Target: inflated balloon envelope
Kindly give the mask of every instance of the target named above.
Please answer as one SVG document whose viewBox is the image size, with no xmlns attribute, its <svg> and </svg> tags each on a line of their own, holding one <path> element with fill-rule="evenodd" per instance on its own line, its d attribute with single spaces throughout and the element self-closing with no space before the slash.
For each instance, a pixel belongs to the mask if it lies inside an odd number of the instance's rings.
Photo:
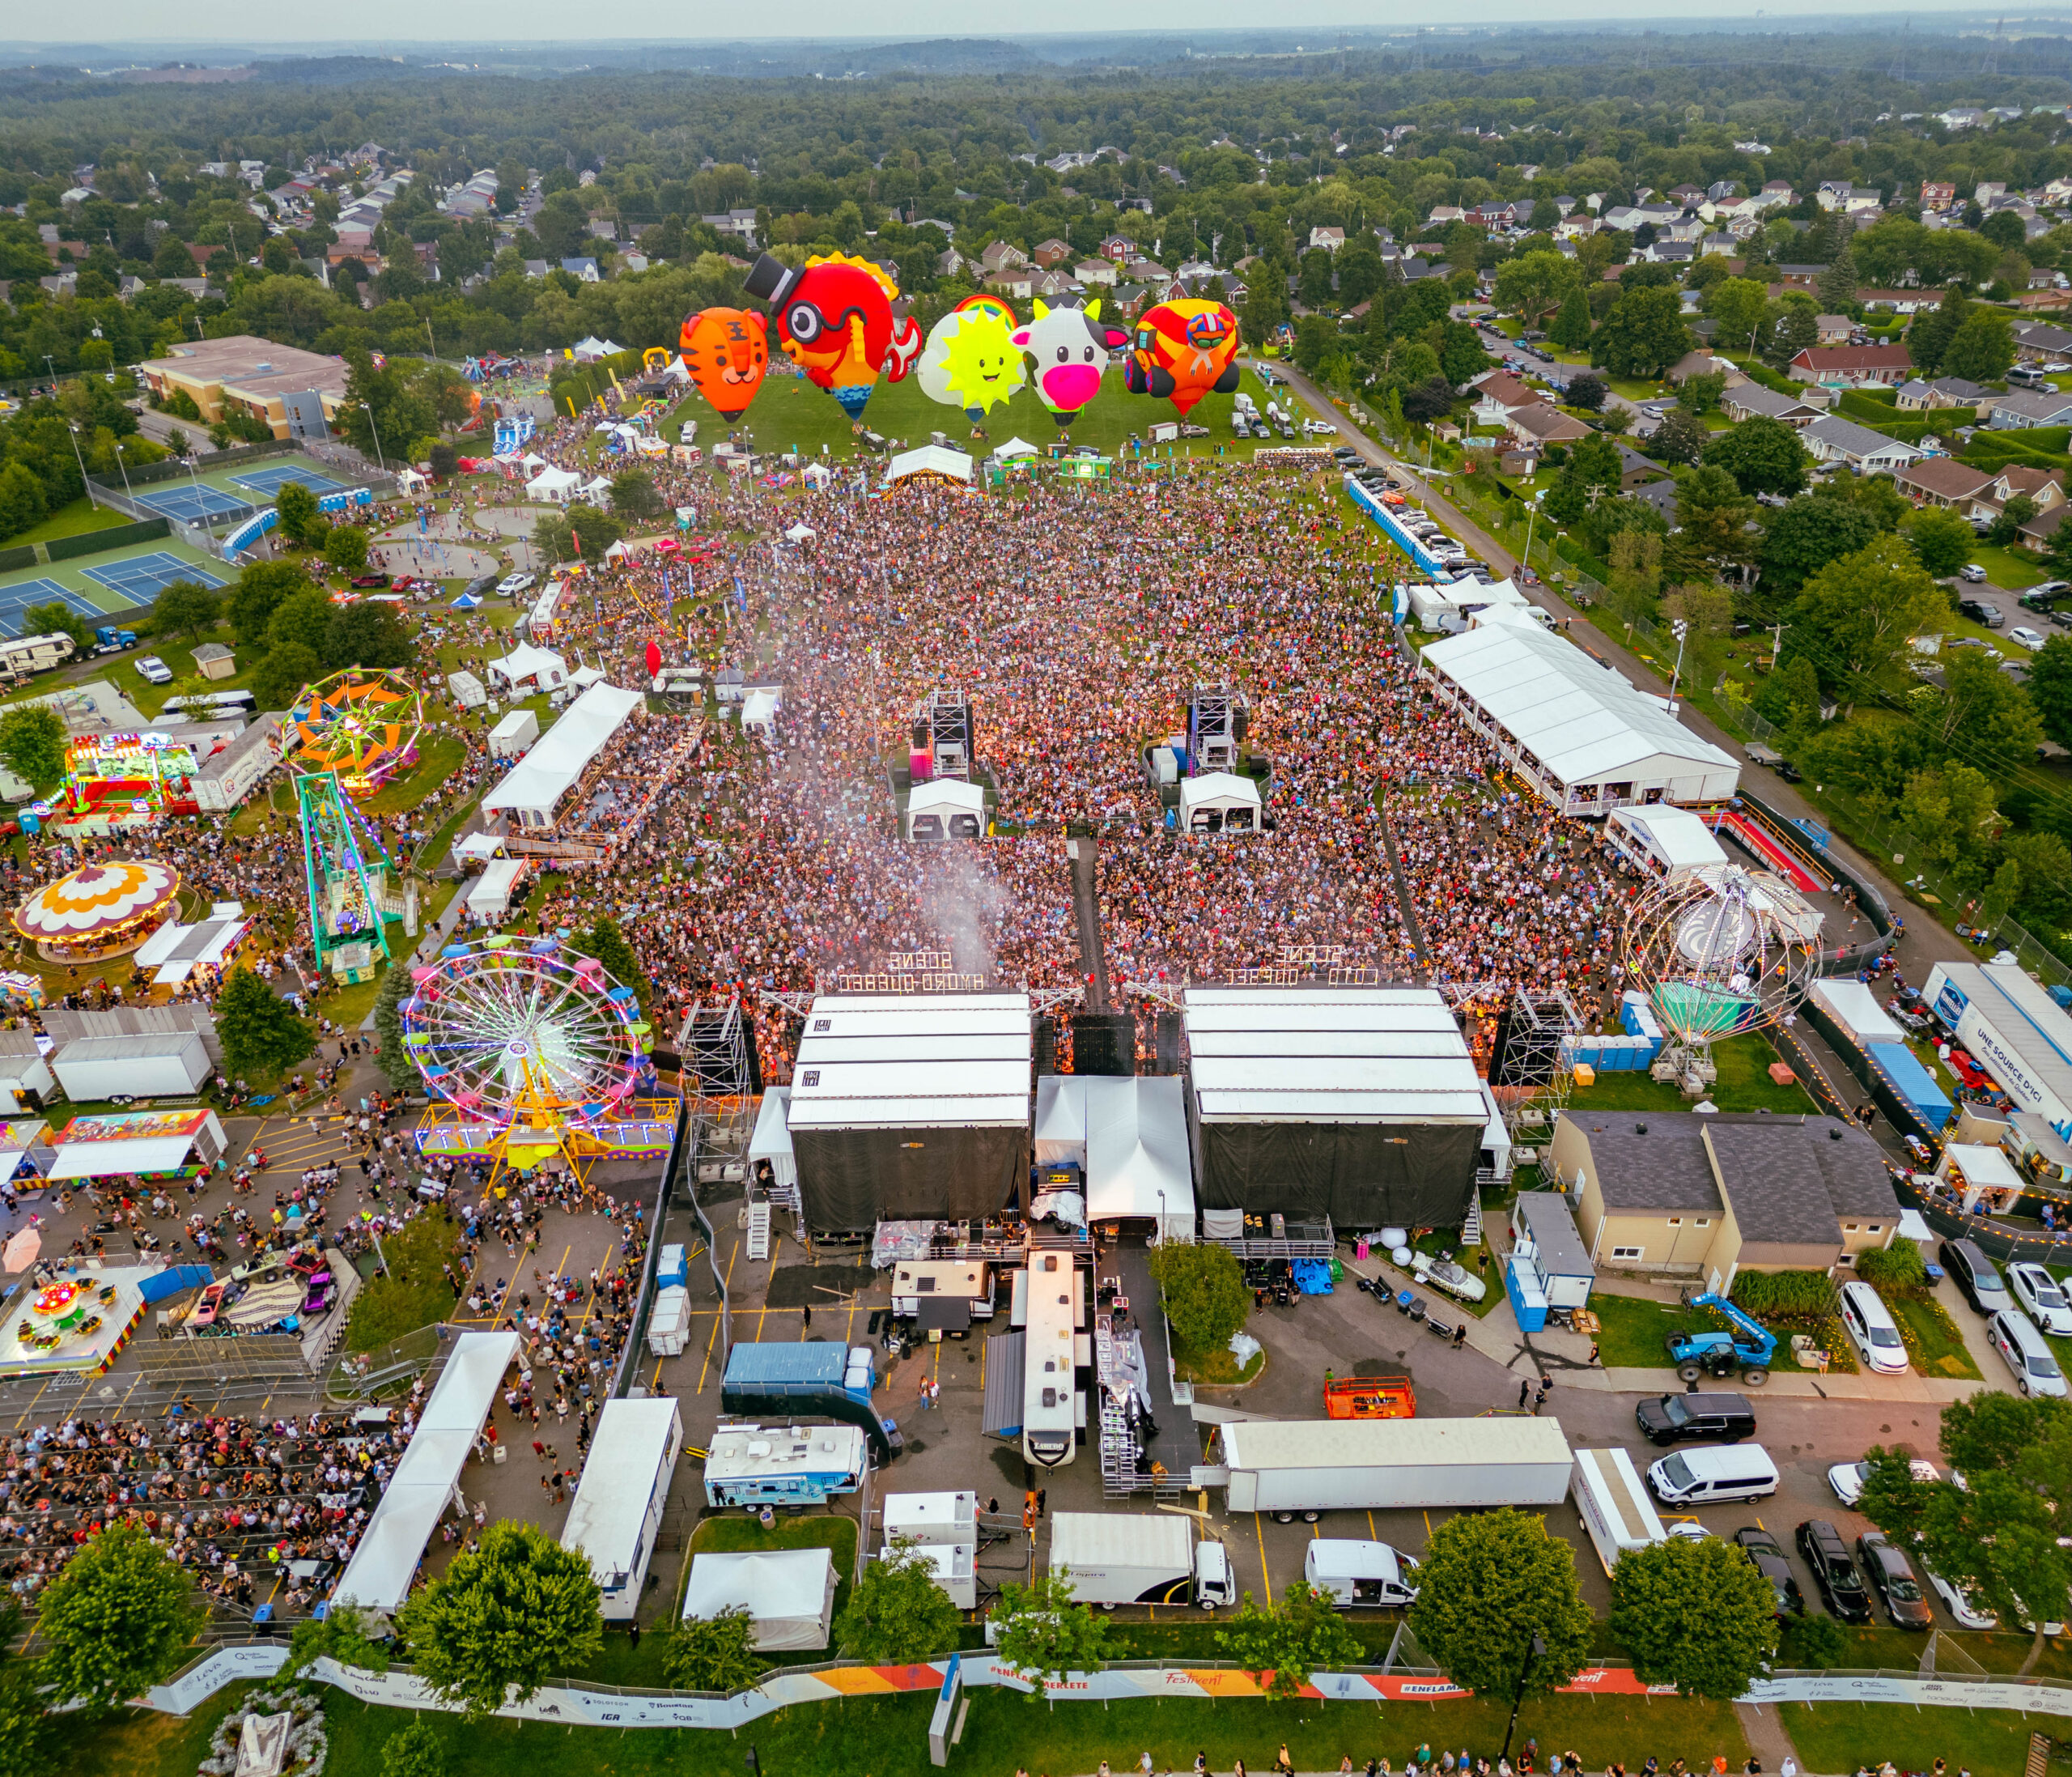
<svg viewBox="0 0 2072 1777">
<path fill-rule="evenodd" d="M 894 316 L 891 304 L 900 295 L 897 284 L 882 269 L 860 257 L 840 255 L 813 257 L 803 268 L 788 268 L 767 253 L 759 257 L 745 280 L 748 294 L 767 300 L 779 345 L 813 384 L 834 395 L 853 420 L 860 417 L 879 376 L 888 371 L 898 380 L 910 370 L 922 343 L 919 326 L 910 316 Z"/>
</svg>

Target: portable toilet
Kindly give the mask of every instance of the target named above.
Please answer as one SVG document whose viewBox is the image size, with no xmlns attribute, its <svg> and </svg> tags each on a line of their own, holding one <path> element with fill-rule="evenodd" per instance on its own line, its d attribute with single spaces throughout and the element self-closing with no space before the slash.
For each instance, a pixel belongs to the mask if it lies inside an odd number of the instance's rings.
<svg viewBox="0 0 2072 1777">
<path fill-rule="evenodd" d="M 685 1246 L 680 1243 L 662 1246 L 659 1256 L 656 1278 L 657 1288 L 681 1287 L 687 1286 L 687 1269 Z"/>
</svg>

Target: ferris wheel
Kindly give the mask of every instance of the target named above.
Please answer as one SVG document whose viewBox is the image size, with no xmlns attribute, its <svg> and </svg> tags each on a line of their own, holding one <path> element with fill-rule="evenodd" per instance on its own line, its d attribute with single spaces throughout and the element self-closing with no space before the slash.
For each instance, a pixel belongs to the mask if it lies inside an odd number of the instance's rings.
<svg viewBox="0 0 2072 1777">
<path fill-rule="evenodd" d="M 563 952 L 557 939 L 544 938 L 529 944 L 495 938 L 476 946 L 457 946 L 435 964 L 413 970 L 414 991 L 401 1005 L 404 1046 L 433 1097 L 447 1100 L 465 1114 L 501 1126 L 556 1127 L 593 1122 L 610 1114 L 633 1097 L 645 1069 L 650 1030 L 632 990 L 614 981 L 595 959 Z"/>
</svg>

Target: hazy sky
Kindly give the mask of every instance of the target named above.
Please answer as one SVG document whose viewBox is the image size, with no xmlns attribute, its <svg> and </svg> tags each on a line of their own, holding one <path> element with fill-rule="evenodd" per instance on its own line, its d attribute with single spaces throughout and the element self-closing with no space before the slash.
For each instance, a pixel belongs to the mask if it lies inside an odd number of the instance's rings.
<svg viewBox="0 0 2072 1777">
<path fill-rule="evenodd" d="M 1262 27 L 1262 13 L 1253 0 L 1198 0 L 1170 18 L 1134 17 L 1104 0 L 1070 0 L 1039 12 L 974 9 L 967 0 L 906 0 L 882 9 L 862 9 L 834 0 L 793 0 L 782 7 L 745 9 L 719 31 L 686 31 L 686 9 L 675 0 L 622 0 L 610 8 L 571 8 L 564 0 L 358 0 L 350 9 L 279 6 L 272 0 L 215 0 L 204 11 L 168 9 L 161 0 L 102 0 L 87 13 L 66 7 L 15 7 L 2 34 L 8 43 L 62 45 L 209 43 L 244 49 L 308 42 L 342 48 L 339 26 L 349 17 L 358 45 L 373 48 L 414 42 L 464 43 L 478 36 L 486 56 L 501 41 L 630 38 L 694 43 L 745 36 L 848 39 L 1107 32 L 1118 28 L 1213 31 Z M 1374 0 L 1296 0 L 1288 11 L 1319 33 L 1341 25 L 1370 30 L 1420 24 L 1667 19 L 1688 29 L 1692 16 L 1658 0 L 1594 0 L 1586 6 L 1521 0 L 1399 0 L 1381 17 Z M 1952 7 L 1947 0 L 1824 0 L 1818 5 L 1709 0 L 1708 18 L 1879 22 L 1907 12 L 1989 22 L 2006 9 L 1996 4 Z"/>
</svg>

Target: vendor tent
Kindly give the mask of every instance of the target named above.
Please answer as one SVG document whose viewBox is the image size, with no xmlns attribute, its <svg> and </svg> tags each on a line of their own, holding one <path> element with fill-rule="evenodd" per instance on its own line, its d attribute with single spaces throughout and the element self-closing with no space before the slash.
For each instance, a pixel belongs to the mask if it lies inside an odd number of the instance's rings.
<svg viewBox="0 0 2072 1777">
<path fill-rule="evenodd" d="M 582 477 L 576 472 L 549 466 L 527 483 L 525 491 L 528 497 L 564 504 L 573 500 L 582 486 Z"/>
<path fill-rule="evenodd" d="M 1044 1076 L 1037 1081 L 1034 1154 L 1038 1166 L 1075 1161 L 1082 1167 L 1089 1222 L 1150 1219 L 1167 1240 L 1191 1241 L 1194 1239 L 1195 1205 L 1183 1084 L 1178 1076 L 1110 1077 L 1088 1075 Z"/>
<path fill-rule="evenodd" d="M 781 699 L 781 691 L 771 687 L 758 687 L 748 691 L 741 706 L 741 723 L 744 730 L 754 729 L 767 737 L 773 733 L 775 719 Z"/>
<path fill-rule="evenodd" d="M 783 534 L 788 541 L 797 543 L 815 538 L 817 534 L 812 528 L 801 522 L 797 522 L 788 529 Z"/>
<path fill-rule="evenodd" d="M 525 642 L 515 646 L 506 656 L 490 662 L 487 668 L 492 683 L 507 693 L 520 691 L 549 691 L 558 688 L 567 682 L 567 668 L 561 656 Z"/>
<path fill-rule="evenodd" d="M 600 683 L 584 692 L 504 780 L 484 798 L 482 806 L 486 814 L 509 810 L 526 827 L 541 827 L 552 825 L 562 797 L 577 784 L 584 769 L 645 700 L 641 694 Z"/>
<path fill-rule="evenodd" d="M 973 480 L 974 461 L 967 453 L 929 444 L 898 454 L 891 459 L 886 471 L 886 486 L 897 484 L 918 477 L 932 477 L 967 486 Z"/>
<path fill-rule="evenodd" d="M 714 1618 L 729 1608 L 745 1609 L 752 1619 L 754 1645 L 763 1650 L 820 1649 L 827 1644 L 836 1584 L 830 1551 L 824 1547 L 741 1554 L 701 1553 L 693 1558 L 681 1615 L 684 1620 Z"/>
<path fill-rule="evenodd" d="M 486 833 L 475 833 L 461 839 L 453 847 L 453 855 L 457 860 L 487 859 L 503 856 L 504 841 L 500 836 Z"/>
<path fill-rule="evenodd" d="M 1017 436 L 996 449 L 993 454 L 996 459 L 1003 462 L 1016 458 L 1039 457 L 1041 453 L 1037 447 Z"/>
<path fill-rule="evenodd" d="M 980 837 L 985 831 L 984 795 L 979 784 L 945 778 L 913 786 L 905 814 L 904 829 L 906 840 L 924 841 Z"/>
<path fill-rule="evenodd" d="M 1208 772 L 1182 780 L 1180 785 L 1180 826 L 1182 831 L 1198 834 L 1230 831 L 1255 832 L 1260 830 L 1261 799 L 1257 784 L 1250 779 L 1225 772 Z"/>
<path fill-rule="evenodd" d="M 509 914 L 514 890 L 525 872 L 527 860 L 501 858 L 488 861 L 482 874 L 466 895 L 466 905 L 469 912 L 486 919 L 499 919 Z"/>
</svg>

